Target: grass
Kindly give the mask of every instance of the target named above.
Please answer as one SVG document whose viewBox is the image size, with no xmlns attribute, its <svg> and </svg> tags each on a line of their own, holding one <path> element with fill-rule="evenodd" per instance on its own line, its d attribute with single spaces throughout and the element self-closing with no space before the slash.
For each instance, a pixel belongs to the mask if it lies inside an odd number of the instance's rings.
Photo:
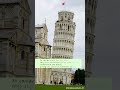
<svg viewBox="0 0 120 90">
<path fill-rule="evenodd" d="M 35 85 L 35 90 L 81 90 L 85 90 L 85 86 L 79 85 L 42 85 L 39 84 Z M 70 89 L 71 87 L 72 89 Z M 75 89 L 73 89 L 73 88 L 74 88 Z M 76 88 L 77 88 L 78 89 L 76 89 Z"/>
</svg>

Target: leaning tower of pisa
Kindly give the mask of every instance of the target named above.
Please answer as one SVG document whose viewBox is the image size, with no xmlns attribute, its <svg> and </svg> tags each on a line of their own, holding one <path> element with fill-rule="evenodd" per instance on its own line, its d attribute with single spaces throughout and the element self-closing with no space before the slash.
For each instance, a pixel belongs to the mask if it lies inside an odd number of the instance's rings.
<svg viewBox="0 0 120 90">
<path fill-rule="evenodd" d="M 73 57 L 74 44 L 75 28 L 75 22 L 73 22 L 74 13 L 66 11 L 62 11 L 58 13 L 59 17 L 55 24 L 54 38 L 53 43 L 53 49 L 52 58 L 59 58 L 68 59 L 72 59 Z"/>
<path fill-rule="evenodd" d="M 86 5 L 85 10 L 86 11 L 85 14 L 86 12 L 85 17 L 85 21 L 86 19 L 85 23 L 86 27 L 85 25 L 85 33 L 86 31 L 85 36 L 85 44 L 86 42 L 85 46 L 86 44 L 85 48 L 86 52 L 85 50 L 86 57 L 85 55 L 85 60 L 86 68 L 85 66 L 86 72 L 86 77 L 90 77 L 91 73 L 92 75 L 91 68 L 92 62 L 94 54 L 93 49 L 94 41 L 95 37 L 94 32 L 95 30 L 96 16 L 97 0 L 85 0 L 85 7 Z"/>
<path fill-rule="evenodd" d="M 55 24 L 55 29 L 54 34 L 53 45 L 52 58 L 63 59 L 72 59 L 73 57 L 74 45 L 75 29 L 76 26 L 74 21 L 73 23 L 74 13 L 66 11 L 62 11 L 58 13 L 58 19 Z M 70 84 L 71 82 L 71 78 L 70 73 L 71 75 L 71 69 L 53 69 L 52 75 L 53 75 L 51 80 L 56 83 L 59 83 L 61 81 L 65 84 Z M 55 74 L 55 78 L 54 76 Z"/>
</svg>

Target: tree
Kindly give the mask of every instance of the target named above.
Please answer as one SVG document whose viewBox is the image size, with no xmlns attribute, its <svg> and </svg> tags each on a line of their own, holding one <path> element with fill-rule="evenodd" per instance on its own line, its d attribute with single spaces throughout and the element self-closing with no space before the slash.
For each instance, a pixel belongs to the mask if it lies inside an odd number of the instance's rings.
<svg viewBox="0 0 120 90">
<path fill-rule="evenodd" d="M 85 70 L 83 69 L 81 70 L 79 69 L 75 71 L 74 80 L 74 82 L 72 83 L 76 84 L 80 84 L 85 85 Z"/>
</svg>

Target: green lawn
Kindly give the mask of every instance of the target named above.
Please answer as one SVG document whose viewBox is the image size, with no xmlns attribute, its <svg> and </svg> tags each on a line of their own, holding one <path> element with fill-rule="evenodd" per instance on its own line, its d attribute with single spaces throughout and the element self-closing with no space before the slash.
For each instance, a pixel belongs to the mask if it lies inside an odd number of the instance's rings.
<svg viewBox="0 0 120 90">
<path fill-rule="evenodd" d="M 86 90 L 84 89 L 85 87 L 84 86 L 76 85 L 42 85 L 38 84 L 36 85 L 35 86 L 35 90 Z"/>
</svg>

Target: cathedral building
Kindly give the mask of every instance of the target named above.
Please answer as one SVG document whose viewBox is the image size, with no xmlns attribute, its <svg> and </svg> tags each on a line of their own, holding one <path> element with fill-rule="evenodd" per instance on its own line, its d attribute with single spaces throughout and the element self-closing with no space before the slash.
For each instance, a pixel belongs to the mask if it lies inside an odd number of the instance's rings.
<svg viewBox="0 0 120 90">
<path fill-rule="evenodd" d="M 94 55 L 93 49 L 95 36 L 94 34 L 95 30 L 96 16 L 97 1 L 98 0 L 85 0 L 85 7 L 86 5 L 85 10 L 85 46 L 86 44 L 85 48 L 86 52 L 85 50 L 85 63 L 86 67 L 85 65 L 86 73 L 86 77 L 90 77 L 91 73 L 92 75 L 91 68 L 92 62 Z"/>
<path fill-rule="evenodd" d="M 30 18 L 29 18 L 32 12 L 31 11 L 27 0 L 0 0 L 0 77 L 18 77 L 16 76 L 23 77 L 34 77 L 34 41 L 30 35 L 30 27 L 29 29 Z"/>
<path fill-rule="evenodd" d="M 36 50 L 35 55 L 36 58 L 43 58 L 48 59 L 46 58 L 51 58 L 51 46 L 49 44 L 47 38 L 48 40 L 48 30 L 46 24 L 42 24 L 44 25 L 36 25 L 35 30 L 35 45 L 36 49 L 34 50 Z"/>
<path fill-rule="evenodd" d="M 48 30 L 46 24 L 42 24 L 44 25 L 37 25 L 35 28 L 35 58 L 38 59 L 50 59 L 51 57 L 51 47 L 48 42 L 47 38 L 48 34 Z M 47 68 L 36 68 L 35 71 L 35 83 L 38 84 L 50 84 L 50 79 L 51 69 Z"/>
<path fill-rule="evenodd" d="M 74 13 L 67 11 L 62 11 L 58 13 L 58 19 L 55 24 L 55 28 L 54 35 L 53 43 L 52 58 L 55 59 L 72 59 L 73 57 L 74 45 L 75 29 L 76 26 L 74 21 L 73 23 Z M 52 69 L 51 78 L 51 82 L 54 83 L 58 83 L 62 82 L 64 84 L 70 84 L 71 82 L 71 69 L 63 68 L 65 69 L 58 69 L 54 68 L 56 69 Z"/>
</svg>

